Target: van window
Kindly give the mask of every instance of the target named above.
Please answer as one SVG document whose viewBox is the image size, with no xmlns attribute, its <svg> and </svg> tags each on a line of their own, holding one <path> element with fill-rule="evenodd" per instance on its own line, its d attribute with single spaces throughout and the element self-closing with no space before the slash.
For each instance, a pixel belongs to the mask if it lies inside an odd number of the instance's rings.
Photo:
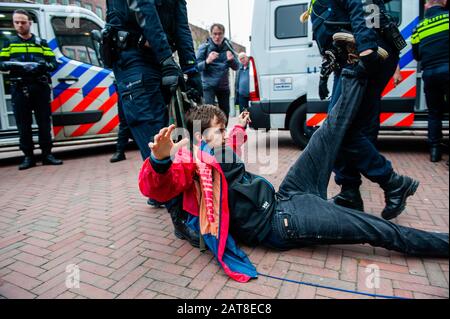
<svg viewBox="0 0 450 319">
<path fill-rule="evenodd" d="M 52 25 L 54 29 L 57 41 L 61 51 L 66 57 L 85 63 L 101 67 L 102 65 L 97 54 L 96 45 L 90 36 L 91 30 L 101 30 L 101 27 L 92 21 L 81 17 L 79 28 L 71 28 L 67 26 L 65 17 L 57 17 L 52 19 Z"/>
<path fill-rule="evenodd" d="M 387 10 L 389 14 L 394 20 L 397 24 L 398 25 L 400 25 L 402 21 L 401 22 L 402 12 L 402 0 L 393 0 L 388 3 L 385 4 Z"/>
<path fill-rule="evenodd" d="M 300 15 L 308 9 L 308 4 L 298 4 L 294 5 L 282 6 L 278 7 L 275 12 L 275 35 L 277 39 L 287 39 L 304 37 L 308 37 L 308 23 L 301 23 L 299 19 Z"/>
</svg>

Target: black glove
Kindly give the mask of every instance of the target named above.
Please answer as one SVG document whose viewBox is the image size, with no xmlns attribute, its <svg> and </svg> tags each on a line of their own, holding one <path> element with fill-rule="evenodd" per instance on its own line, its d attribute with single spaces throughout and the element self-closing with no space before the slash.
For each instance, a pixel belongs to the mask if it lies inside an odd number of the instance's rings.
<svg viewBox="0 0 450 319">
<path fill-rule="evenodd" d="M 0 62 L 0 71 L 4 72 L 8 71 L 8 69 L 5 65 L 4 63 Z"/>
<path fill-rule="evenodd" d="M 203 95 L 203 88 L 201 74 L 198 72 L 190 74 L 189 73 L 188 78 L 186 83 L 187 89 L 187 97 L 193 100 L 197 103 L 201 103 Z"/>
<path fill-rule="evenodd" d="M 174 93 L 177 89 L 179 85 L 179 79 L 182 75 L 181 69 L 180 68 L 172 57 L 168 58 L 162 62 L 162 86 L 165 87 L 169 87 L 171 92 Z"/>
<path fill-rule="evenodd" d="M 381 68 L 382 61 L 379 55 L 378 54 L 377 49 L 370 54 L 365 56 L 360 56 L 360 60 L 362 64 L 364 67 L 365 71 L 368 76 L 375 74 L 379 72 Z"/>
<path fill-rule="evenodd" d="M 319 96 L 321 100 L 325 100 L 327 99 L 329 95 L 328 84 L 328 77 L 322 77 L 320 78 L 319 87 Z"/>
</svg>

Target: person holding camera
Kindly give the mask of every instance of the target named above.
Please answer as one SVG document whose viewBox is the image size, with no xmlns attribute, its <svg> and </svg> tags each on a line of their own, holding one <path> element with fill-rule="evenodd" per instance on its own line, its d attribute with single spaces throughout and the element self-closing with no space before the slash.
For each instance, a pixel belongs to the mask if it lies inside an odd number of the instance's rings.
<svg viewBox="0 0 450 319">
<path fill-rule="evenodd" d="M 202 78 L 205 104 L 216 104 L 215 100 L 217 99 L 219 108 L 224 111 L 228 119 L 230 111 L 230 95 L 229 72 L 230 68 L 236 71 L 239 69 L 239 62 L 228 39 L 225 38 L 225 27 L 221 24 L 216 23 L 212 25 L 210 31 L 211 37 L 199 47 L 197 54 L 198 69 L 202 72 Z"/>
<path fill-rule="evenodd" d="M 42 165 L 60 165 L 64 163 L 52 155 L 51 116 L 50 99 L 51 101 L 50 77 L 49 73 L 57 69 L 57 62 L 54 54 L 48 46 L 46 41 L 31 33 L 32 19 L 30 14 L 25 10 L 20 9 L 15 11 L 13 15 L 13 24 L 17 34 L 6 41 L 5 45 L 0 52 L 0 71 L 10 71 L 12 104 L 20 139 L 20 147 L 25 157 L 18 170 L 24 170 L 36 166 L 36 160 L 34 156 L 34 147 L 32 131 L 32 112 L 34 112 L 39 134 L 39 144 L 42 151 Z M 16 66 L 12 67 L 7 62 L 18 62 Z"/>
</svg>

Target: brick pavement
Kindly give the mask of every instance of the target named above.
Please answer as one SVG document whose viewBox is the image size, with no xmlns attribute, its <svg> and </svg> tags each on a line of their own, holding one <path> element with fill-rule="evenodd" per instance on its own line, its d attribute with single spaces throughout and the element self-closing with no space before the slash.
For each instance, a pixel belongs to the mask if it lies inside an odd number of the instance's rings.
<svg viewBox="0 0 450 319">
<path fill-rule="evenodd" d="M 0 160 L 0 298 L 238 298 L 362 298 L 355 295 L 289 283 L 262 277 L 247 284 L 240 284 L 227 278 L 209 252 L 203 253 L 174 236 L 169 216 L 165 210 L 149 208 L 137 189 L 137 176 L 141 163 L 139 153 L 134 149 L 127 153 L 128 160 L 114 165 L 108 163 L 113 147 L 100 147 L 86 151 L 80 149 L 59 154 L 66 162 L 60 167 L 39 167 L 23 172 L 17 171 L 18 160 Z M 242 247 L 260 272 L 295 280 L 300 280 L 347 289 L 412 298 L 449 298 L 449 260 L 412 258 L 396 253 L 364 245 L 325 246 L 299 249 L 281 253 L 259 248 Z M 383 151 L 391 160 L 400 173 L 407 174 L 421 180 L 421 186 L 416 196 L 410 200 L 407 211 L 396 220 L 399 224 L 434 231 L 449 231 L 449 190 L 448 167 L 443 163 L 435 164 L 429 163 L 423 138 L 384 138 L 382 144 Z M 280 153 L 278 170 L 264 176 L 277 185 L 299 153 L 286 133 L 280 133 Z M 377 186 L 365 182 L 361 190 L 368 212 L 378 215 L 383 207 L 383 193 Z M 366 265 L 378 264 L 381 277 L 379 289 L 366 289 Z M 80 288 L 66 288 L 66 266 L 76 264 L 80 270 Z M 331 181 L 329 194 L 334 196 L 339 190 Z M 253 164 L 248 167 L 254 171 L 260 166 Z"/>
</svg>

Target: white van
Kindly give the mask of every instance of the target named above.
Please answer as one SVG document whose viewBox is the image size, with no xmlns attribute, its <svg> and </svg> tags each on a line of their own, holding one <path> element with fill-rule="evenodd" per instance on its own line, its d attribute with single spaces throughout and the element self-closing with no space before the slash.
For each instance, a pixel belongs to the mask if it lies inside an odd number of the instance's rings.
<svg viewBox="0 0 450 319">
<path fill-rule="evenodd" d="M 304 0 L 257 0 L 254 5 L 251 44 L 250 88 L 252 126 L 256 129 L 273 129 L 290 130 L 293 140 L 302 148 L 306 145 L 314 129 L 321 125 L 327 116 L 328 101 L 319 101 L 318 88 L 320 75 L 321 59 L 316 43 L 312 38 L 312 27 L 310 22 L 303 24 L 299 21 L 299 16 L 308 9 L 310 1 Z M 410 45 L 401 52 L 400 67 L 404 81 L 395 88 L 392 80 L 383 92 L 382 114 L 380 119 L 382 130 L 427 130 L 427 113 L 420 75 L 417 71 L 417 64 L 412 55 L 412 48 L 410 42 L 412 31 L 419 21 L 419 16 L 423 15 L 423 0 L 392 0 L 387 6 L 390 14 L 400 22 L 400 30 Z M 444 122 L 444 128 L 448 130 L 448 113 Z M 333 75 L 328 86 L 331 92 Z"/>
<path fill-rule="evenodd" d="M 90 34 L 91 30 L 101 30 L 105 23 L 96 15 L 86 9 L 72 6 L 11 3 L 0 3 L 0 47 L 2 47 L 6 37 L 14 33 L 12 22 L 12 12 L 17 9 L 26 9 L 32 14 L 33 22 L 32 32 L 42 38 L 47 40 L 59 63 L 59 69 L 52 74 L 52 86 L 53 96 L 51 104 L 53 119 L 53 126 L 52 133 L 55 142 L 63 141 L 76 143 L 112 139 L 117 135 L 119 121 L 117 109 L 118 96 L 114 84 L 114 76 L 111 70 L 105 69 L 99 59 L 97 45 L 92 39 Z M 0 147 L 13 146 L 18 145 L 18 133 L 11 105 L 10 86 L 8 74 L 0 74 Z"/>
</svg>

